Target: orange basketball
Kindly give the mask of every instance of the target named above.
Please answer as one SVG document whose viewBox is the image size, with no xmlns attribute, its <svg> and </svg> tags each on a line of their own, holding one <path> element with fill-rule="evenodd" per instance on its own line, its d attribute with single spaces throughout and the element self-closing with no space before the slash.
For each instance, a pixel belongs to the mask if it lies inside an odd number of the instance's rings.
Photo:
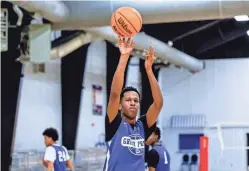
<svg viewBox="0 0 249 171">
<path fill-rule="evenodd" d="M 134 36 L 141 30 L 142 24 L 142 18 L 139 12 L 135 9 L 131 7 L 122 7 L 118 9 L 112 14 L 111 22 L 111 26 L 114 32 L 120 36 L 123 37 L 130 37 Z"/>
</svg>

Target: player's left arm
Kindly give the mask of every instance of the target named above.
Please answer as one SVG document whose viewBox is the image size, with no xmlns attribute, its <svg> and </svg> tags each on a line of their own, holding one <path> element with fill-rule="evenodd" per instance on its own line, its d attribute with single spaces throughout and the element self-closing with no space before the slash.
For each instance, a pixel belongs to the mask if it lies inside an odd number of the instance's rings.
<svg viewBox="0 0 249 171">
<path fill-rule="evenodd" d="M 151 106 L 149 108 L 146 114 L 147 122 L 149 129 L 156 122 L 160 112 L 163 106 L 163 97 L 161 92 L 160 87 L 154 75 L 152 70 L 152 66 L 154 61 L 155 56 L 154 55 L 154 51 L 151 45 L 150 48 L 149 52 L 147 52 L 146 56 L 145 67 L 146 71 L 150 84 L 152 94 L 153 98 L 153 102 Z"/>
<path fill-rule="evenodd" d="M 68 168 L 72 169 L 73 167 L 73 165 L 70 159 L 70 157 L 68 153 L 68 150 L 64 147 L 63 147 L 66 153 L 66 164 L 67 168 Z"/>
<path fill-rule="evenodd" d="M 73 168 L 73 164 L 72 164 L 71 160 L 67 160 L 66 162 L 67 168 L 73 169 L 71 168 Z"/>
<path fill-rule="evenodd" d="M 153 149 L 149 151 L 148 154 L 148 165 L 149 171 L 155 171 L 155 170 L 157 167 L 157 165 L 159 161 L 159 156 L 156 150 Z"/>
</svg>

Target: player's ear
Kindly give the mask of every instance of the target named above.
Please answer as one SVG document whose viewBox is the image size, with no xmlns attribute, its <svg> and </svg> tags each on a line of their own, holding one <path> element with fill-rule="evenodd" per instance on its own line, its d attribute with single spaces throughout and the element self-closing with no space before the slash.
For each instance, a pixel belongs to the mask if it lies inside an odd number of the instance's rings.
<svg viewBox="0 0 249 171">
<path fill-rule="evenodd" d="M 119 107 L 120 112 L 122 108 L 121 103 L 120 102 Z"/>
</svg>

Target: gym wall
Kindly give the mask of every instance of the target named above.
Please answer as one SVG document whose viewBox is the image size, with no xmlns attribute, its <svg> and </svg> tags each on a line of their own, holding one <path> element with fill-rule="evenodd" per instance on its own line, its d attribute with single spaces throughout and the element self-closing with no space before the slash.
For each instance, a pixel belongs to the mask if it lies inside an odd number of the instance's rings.
<svg viewBox="0 0 249 171">
<path fill-rule="evenodd" d="M 159 79 L 161 77 L 164 97 L 164 104 L 162 113 L 165 124 L 169 124 L 171 116 L 182 115 L 206 115 L 207 126 L 213 125 L 219 123 L 249 123 L 249 79 L 248 75 L 249 71 L 249 59 L 227 59 L 225 60 L 210 60 L 206 61 L 206 69 L 197 74 L 191 74 L 182 70 L 170 68 L 166 68 L 161 70 Z M 210 149 L 209 154 L 210 170 L 246 170 L 247 161 L 246 160 L 246 150 L 225 150 L 219 162 L 218 158 L 221 154 L 219 141 L 212 138 L 210 138 Z M 185 129 L 169 129 L 164 129 L 164 141 L 172 156 L 172 170 L 177 170 L 181 162 L 183 153 L 179 153 L 178 144 L 178 134 L 181 133 L 187 134 L 194 133 L 203 133 L 202 129 L 193 128 Z M 223 129 L 224 133 L 223 137 L 225 146 L 231 146 L 246 147 L 246 132 L 249 132 L 249 124 L 247 128 L 238 126 L 235 128 Z M 217 136 L 217 129 L 211 129 L 208 136 Z M 226 166 L 230 168 L 225 168 Z"/>
</svg>

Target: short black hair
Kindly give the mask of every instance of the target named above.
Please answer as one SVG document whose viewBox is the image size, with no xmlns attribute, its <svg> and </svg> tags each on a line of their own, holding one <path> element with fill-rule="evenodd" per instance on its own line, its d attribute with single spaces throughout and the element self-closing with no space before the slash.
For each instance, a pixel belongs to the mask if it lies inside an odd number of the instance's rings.
<svg viewBox="0 0 249 171">
<path fill-rule="evenodd" d="M 154 131 L 155 135 L 158 135 L 158 140 L 160 140 L 161 136 L 161 132 L 159 127 L 156 127 Z"/>
<path fill-rule="evenodd" d="M 43 132 L 43 136 L 46 136 L 52 138 L 53 141 L 57 141 L 59 137 L 57 130 L 54 128 L 49 128 L 45 129 L 45 131 Z"/>
<path fill-rule="evenodd" d="M 123 97 L 125 92 L 132 91 L 136 92 L 139 96 L 140 99 L 140 94 L 136 88 L 131 86 L 128 86 L 126 87 L 121 91 L 120 98 L 121 100 Z"/>
</svg>

